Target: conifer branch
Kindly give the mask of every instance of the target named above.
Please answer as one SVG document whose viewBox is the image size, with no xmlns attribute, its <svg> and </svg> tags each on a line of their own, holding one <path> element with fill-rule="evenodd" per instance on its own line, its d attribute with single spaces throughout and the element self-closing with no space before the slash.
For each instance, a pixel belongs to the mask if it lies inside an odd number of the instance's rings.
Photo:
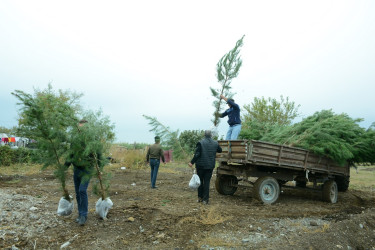
<svg viewBox="0 0 375 250">
<path fill-rule="evenodd" d="M 221 88 L 219 89 L 210 88 L 212 96 L 215 98 L 213 105 L 215 107 L 214 116 L 212 120 L 214 126 L 216 127 L 220 122 L 219 117 L 221 109 L 221 105 L 222 101 L 220 97 L 222 94 L 228 98 L 233 98 L 234 94 L 230 92 L 231 86 L 230 87 L 231 82 L 234 78 L 238 76 L 240 68 L 242 65 L 242 60 L 239 55 L 241 46 L 243 45 L 243 40 L 244 36 L 239 40 L 237 41 L 235 47 L 221 58 L 217 64 L 217 70 L 216 68 L 217 75 L 217 79 L 221 86 Z"/>
</svg>

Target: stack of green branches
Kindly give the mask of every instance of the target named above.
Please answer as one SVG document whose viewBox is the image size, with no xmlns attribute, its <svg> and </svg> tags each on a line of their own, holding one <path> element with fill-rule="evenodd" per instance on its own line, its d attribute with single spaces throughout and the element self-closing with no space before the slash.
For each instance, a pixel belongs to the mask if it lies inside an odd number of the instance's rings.
<svg viewBox="0 0 375 250">
<path fill-rule="evenodd" d="M 330 110 L 323 110 L 314 114 L 291 126 L 276 126 L 262 137 L 261 140 L 276 143 L 303 148 L 311 151 L 319 155 L 326 156 L 343 165 L 347 162 L 350 164 L 365 162 L 375 163 L 375 130 L 373 126 L 366 130 L 358 125 L 363 119 L 352 119 L 346 113 L 336 114 Z"/>
</svg>

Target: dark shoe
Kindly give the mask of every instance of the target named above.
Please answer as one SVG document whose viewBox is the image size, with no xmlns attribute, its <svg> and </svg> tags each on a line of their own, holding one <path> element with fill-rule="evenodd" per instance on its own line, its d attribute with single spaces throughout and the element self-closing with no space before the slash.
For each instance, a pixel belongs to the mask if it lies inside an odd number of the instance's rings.
<svg viewBox="0 0 375 250">
<path fill-rule="evenodd" d="M 80 226 L 82 226 L 86 223 L 87 219 L 88 218 L 84 216 L 80 216 L 78 219 L 80 220 L 78 222 Z"/>
<path fill-rule="evenodd" d="M 150 187 L 153 189 L 157 189 L 159 187 L 156 186 L 154 187 Z"/>
<path fill-rule="evenodd" d="M 197 203 L 199 203 L 203 201 L 202 198 L 198 198 Z"/>
<path fill-rule="evenodd" d="M 203 206 L 204 205 L 208 205 L 210 203 L 207 201 L 202 201 Z"/>
</svg>

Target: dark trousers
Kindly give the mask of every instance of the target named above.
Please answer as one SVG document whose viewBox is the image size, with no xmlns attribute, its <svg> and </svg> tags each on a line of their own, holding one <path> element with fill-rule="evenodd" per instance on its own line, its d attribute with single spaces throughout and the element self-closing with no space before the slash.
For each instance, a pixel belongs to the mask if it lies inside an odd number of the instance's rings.
<svg viewBox="0 0 375 250">
<path fill-rule="evenodd" d="M 154 188 L 155 188 L 157 176 L 160 163 L 160 161 L 161 160 L 152 158 L 150 159 L 151 175 L 151 187 Z"/>
<path fill-rule="evenodd" d="M 74 170 L 74 175 L 73 177 L 75 189 L 77 204 L 78 208 L 79 216 L 82 216 L 87 217 L 88 211 L 88 197 L 87 190 L 89 183 L 90 179 L 83 179 L 83 176 L 89 174 L 83 169 L 82 169 L 75 167 Z"/>
<path fill-rule="evenodd" d="M 213 169 L 205 169 L 197 168 L 197 175 L 199 176 L 201 184 L 198 189 L 198 198 L 202 199 L 204 201 L 208 202 L 209 200 L 209 191 L 211 176 L 212 178 Z"/>
</svg>

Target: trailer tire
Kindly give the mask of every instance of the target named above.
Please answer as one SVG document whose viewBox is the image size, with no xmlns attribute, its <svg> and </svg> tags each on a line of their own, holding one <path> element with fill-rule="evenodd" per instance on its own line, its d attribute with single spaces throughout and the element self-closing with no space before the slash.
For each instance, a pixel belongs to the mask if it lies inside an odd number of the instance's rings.
<svg viewBox="0 0 375 250">
<path fill-rule="evenodd" d="M 335 178 L 338 187 L 338 191 L 343 192 L 347 191 L 349 186 L 350 181 L 349 178 L 350 177 L 342 176 L 337 176 L 336 179 Z"/>
<path fill-rule="evenodd" d="M 237 177 L 233 175 L 224 175 L 218 174 L 216 178 L 215 185 L 215 187 L 218 193 L 224 195 L 232 195 L 237 191 L 237 187 L 238 181 Z"/>
<path fill-rule="evenodd" d="M 266 204 L 271 204 L 275 203 L 278 199 L 280 194 L 280 186 L 278 182 L 275 178 L 269 176 L 266 176 L 258 178 L 254 185 L 253 190 L 255 197 L 256 198 Z"/>
<path fill-rule="evenodd" d="M 333 180 L 329 180 L 325 182 L 323 186 L 322 197 L 323 195 L 323 200 L 328 202 L 331 203 L 336 203 L 338 199 L 338 188 L 337 183 Z"/>
</svg>

